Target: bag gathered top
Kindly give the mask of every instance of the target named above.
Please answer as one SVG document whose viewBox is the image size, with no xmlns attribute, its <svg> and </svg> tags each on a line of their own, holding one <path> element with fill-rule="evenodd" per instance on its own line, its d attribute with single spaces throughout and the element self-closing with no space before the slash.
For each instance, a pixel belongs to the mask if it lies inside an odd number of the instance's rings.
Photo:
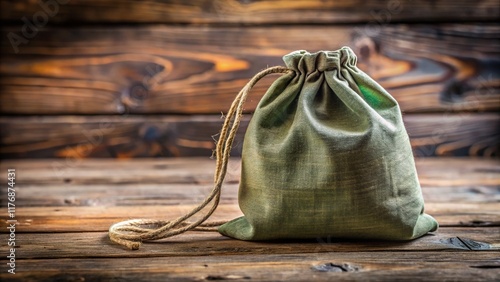
<svg viewBox="0 0 500 282">
<path fill-rule="evenodd" d="M 132 249 L 138 249 L 142 241 L 162 239 L 191 230 L 217 230 L 223 235 L 242 240 L 298 239 L 327 237 L 353 239 L 412 240 L 438 229 L 438 224 L 434 218 L 424 213 L 424 203 L 408 135 L 404 126 L 400 109 L 395 99 L 382 87 L 356 66 L 356 56 L 350 48 L 344 47 L 336 51 L 322 51 L 315 53 L 296 51 L 283 57 L 286 67 L 271 67 L 255 75 L 236 97 L 225 119 L 216 148 L 216 163 L 214 187 L 210 194 L 201 204 L 185 215 L 171 221 L 142 219 L 129 220 L 112 225 L 109 230 L 110 240 Z M 244 103 L 252 87 L 263 77 L 273 73 L 283 74 L 269 88 L 258 105 L 248 126 L 243 143 L 241 175 L 238 199 L 243 216 L 227 222 L 205 222 L 217 207 L 231 149 L 242 115 Z M 187 220 L 200 213 L 200 217 L 191 222 Z"/>
</svg>

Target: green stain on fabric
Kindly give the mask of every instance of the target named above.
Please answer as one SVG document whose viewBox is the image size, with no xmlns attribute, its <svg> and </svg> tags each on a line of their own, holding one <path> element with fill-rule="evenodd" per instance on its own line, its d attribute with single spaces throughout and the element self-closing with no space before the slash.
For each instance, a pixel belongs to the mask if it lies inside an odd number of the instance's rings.
<svg viewBox="0 0 500 282">
<path fill-rule="evenodd" d="M 359 88 L 368 104 L 374 107 L 379 108 L 382 106 L 384 101 L 380 95 L 375 91 L 364 85 L 358 85 Z"/>
</svg>

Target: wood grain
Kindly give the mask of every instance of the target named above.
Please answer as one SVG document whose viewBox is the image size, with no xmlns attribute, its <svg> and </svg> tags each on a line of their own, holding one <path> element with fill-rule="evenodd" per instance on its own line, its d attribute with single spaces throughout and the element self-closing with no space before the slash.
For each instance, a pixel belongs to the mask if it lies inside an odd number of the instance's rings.
<svg viewBox="0 0 500 282">
<path fill-rule="evenodd" d="M 235 95 L 254 74 L 268 66 L 284 64 L 280 57 L 296 49 L 319 50 L 334 50 L 345 45 L 351 46 L 359 56 L 359 66 L 393 94 L 405 112 L 468 111 L 492 111 L 500 109 L 500 53 L 499 26 L 492 24 L 456 24 L 410 25 L 397 24 L 372 27 L 364 25 L 322 26 L 224 27 L 161 26 L 157 25 L 132 27 L 80 27 L 77 32 L 63 27 L 42 29 L 29 43 L 18 45 L 18 54 L 8 40 L 2 40 L 0 52 L 0 111 L 6 114 L 119 114 L 123 113 L 158 114 L 217 114 L 227 111 Z M 276 76 L 270 76 L 256 86 L 245 108 L 247 112 L 252 112 L 265 91 Z M 20 32 L 17 27 L 3 28 L 0 36 L 5 37 L 12 32 Z"/>
<path fill-rule="evenodd" d="M 496 0 L 377 1 L 191 0 L 100 1 L 94 0 L 0 0 L 0 22 L 0 114 L 0 169 L 16 168 L 16 275 L 0 272 L 1 281 L 215 281 L 496 281 L 500 279 L 498 254 L 500 250 L 500 164 L 496 158 L 451 158 L 446 156 L 499 157 L 500 111 L 500 7 Z M 337 240 L 330 238 L 261 242 L 247 242 L 230 239 L 215 232 L 191 232 L 159 242 L 148 242 L 134 253 L 109 242 L 106 231 L 113 222 L 140 217 L 170 219 L 184 214 L 204 198 L 212 186 L 214 161 L 209 159 L 222 122 L 221 112 L 226 112 L 234 96 L 254 73 L 271 65 L 282 65 L 281 57 L 294 49 L 333 50 L 345 45 L 352 47 L 358 55 L 358 66 L 375 79 L 399 101 L 414 150 L 426 211 L 438 220 L 441 229 L 411 242 Z M 236 201 L 241 162 L 237 157 L 230 162 L 221 202 L 212 220 L 228 220 L 242 215 Z M 275 75 L 257 84 L 245 109 L 251 114 Z M 47 22 L 26 36 L 26 23 L 48 13 Z M 243 134 L 250 118 L 245 116 L 232 156 L 240 156 Z M 0 234 L 8 235 L 6 214 L 0 216 Z M 12 36 L 19 36 L 23 42 L 12 45 Z M 164 158 L 180 156 L 205 156 L 201 158 Z M 6 185 L 0 185 L 0 194 L 6 195 Z M 6 183 L 6 173 L 0 173 L 0 181 Z M 8 260 L 4 254 L 0 261 L 5 266 Z M 41 7 L 57 1 L 65 4 Z"/>
<path fill-rule="evenodd" d="M 44 159 L 14 160 L 0 160 L 0 169 L 4 171 L 10 168 L 15 168 L 19 173 L 17 180 L 22 185 L 32 187 L 50 187 L 78 185 L 127 185 L 142 184 L 205 185 L 212 185 L 215 166 L 215 161 L 205 157 L 195 158 L 166 158 L 122 160 L 110 159 L 81 159 L 68 161 L 64 160 Z M 500 186 L 500 164 L 497 159 L 475 158 L 457 158 L 443 157 L 441 158 L 419 158 L 415 160 L 419 178 L 421 185 L 427 187 L 453 188 L 481 186 Z M 225 184 L 235 184 L 239 183 L 241 159 L 233 157 L 229 162 L 225 180 Z M 0 174 L 0 180 L 6 182 L 7 174 Z"/>
<path fill-rule="evenodd" d="M 18 232 L 74 232 L 105 231 L 112 223 L 132 217 L 172 218 L 182 215 L 206 196 L 210 190 L 214 165 L 214 160 L 195 158 L 182 158 L 180 159 L 139 159 L 132 161 L 104 160 L 81 160 L 66 167 L 60 171 L 54 171 L 54 160 L 9 160 L 1 162 L 0 169 L 5 172 L 8 168 L 15 168 L 17 173 L 16 178 L 19 221 Z M 441 226 L 499 226 L 500 211 L 498 203 L 500 194 L 500 179 L 498 175 L 500 165 L 497 160 L 456 158 L 419 158 L 416 162 L 426 202 L 426 211 L 436 217 Z M 222 203 L 214 216 L 213 220 L 226 220 L 242 215 L 237 205 L 237 185 L 239 178 L 239 159 L 233 159 L 230 163 L 222 195 Z M 6 222 L 1 222 L 0 230 L 6 227 Z M 0 187 L 0 191 L 6 194 L 5 187 Z M 5 175 L 1 174 L 1 179 L 6 183 Z"/>
<path fill-rule="evenodd" d="M 235 24 L 239 25 L 258 24 L 292 24 L 372 22 L 382 24 L 393 22 L 464 21 L 493 21 L 498 19 L 499 13 L 498 3 L 493 0 L 479 1 L 463 0 L 459 1 L 441 0 L 431 2 L 410 0 L 394 1 L 371 1 L 367 2 L 342 0 L 338 1 L 329 0 L 288 1 L 281 0 L 277 1 L 267 0 L 262 1 L 244 0 L 195 0 L 185 1 L 173 0 L 161 1 L 157 0 L 139 1 L 109 0 L 105 1 L 91 0 L 79 0 L 65 1 L 59 0 L 58 10 L 50 19 L 50 23 L 168 23 L 201 24 Z M 28 0 L 1 0 L 2 7 L 1 18 L 15 23 L 23 23 L 19 20 L 24 16 L 30 17 L 43 8 Z"/>
<path fill-rule="evenodd" d="M 413 251 L 425 252 L 430 251 L 471 251 L 465 244 L 454 241 L 457 237 L 478 242 L 478 251 L 493 252 L 500 250 L 500 227 L 474 228 L 453 228 L 442 228 L 439 232 L 422 237 L 418 240 L 405 242 L 385 241 L 355 241 L 337 240 L 330 238 L 305 240 L 285 241 L 281 240 L 273 241 L 252 242 L 237 240 L 223 236 L 216 232 L 190 232 L 166 240 L 144 243 L 138 251 L 131 251 L 115 244 L 109 240 L 107 232 L 50 233 L 43 234 L 37 233 L 23 233 L 19 243 L 22 247 L 15 252 L 21 258 L 30 259 L 35 258 L 39 259 L 55 257 L 60 258 L 85 258 L 90 256 L 97 258 L 149 257 L 168 256 L 172 257 L 195 256 L 219 256 L 243 254 L 249 255 L 262 253 L 273 254 L 288 254 L 328 252 Z"/>
<path fill-rule="evenodd" d="M 19 198 L 16 202 L 22 207 L 49 206 L 133 206 L 158 205 L 196 204 L 203 200 L 204 195 L 208 195 L 212 188 L 210 184 L 151 184 L 147 183 L 129 184 L 105 184 L 99 183 L 87 185 L 70 185 L 66 184 L 54 185 L 49 185 L 51 193 L 47 194 L 48 187 L 42 184 L 25 185 L 23 180 L 20 184 L 22 188 L 19 192 Z M 426 202 L 444 202 L 451 201 L 456 203 L 460 202 L 485 203 L 500 203 L 500 183 L 495 186 L 484 186 L 479 184 L 463 186 L 445 187 L 423 186 L 422 191 Z M 224 188 L 225 197 L 221 199 L 221 204 L 237 204 L 237 196 L 238 184 L 226 184 Z M 0 190 L 6 193 L 5 188 Z M 454 179 L 459 181 L 463 179 Z"/>
<path fill-rule="evenodd" d="M 143 281 L 146 276 L 148 281 L 200 281 L 221 280 L 282 281 L 350 281 L 354 280 L 373 281 L 399 281 L 403 280 L 422 281 L 493 281 L 498 275 L 498 263 L 496 254 L 492 252 L 439 252 L 431 251 L 425 252 L 425 258 L 418 252 L 382 252 L 361 252 L 309 253 L 280 255 L 263 253 L 249 255 L 165 257 L 131 258 L 79 258 L 76 264 L 74 259 L 25 259 L 21 261 L 22 267 L 16 275 L 1 273 L 0 278 L 12 281 L 93 281 L 100 280 Z"/>
<path fill-rule="evenodd" d="M 3 129 L 0 133 L 0 157 L 5 158 L 64 158 L 70 162 L 75 159 L 94 157 L 112 157 L 116 158 L 151 157 L 211 156 L 215 145 L 214 141 L 224 121 L 218 116 L 142 116 L 124 115 L 122 116 L 97 116 L 81 117 L 71 116 L 49 117 L 0 117 L 0 125 Z M 492 113 L 484 114 L 464 113 L 447 114 L 405 115 L 404 120 L 416 157 L 431 156 L 498 156 L 500 116 Z M 236 156 L 241 155 L 243 136 L 250 117 L 243 118 L 231 155 Z"/>
<path fill-rule="evenodd" d="M 0 279 L 12 281 L 101 281 L 106 280 L 135 281 L 163 281 L 167 280 L 186 281 L 235 280 L 272 281 L 329 281 L 333 280 L 394 281 L 406 280 L 417 281 L 495 281 L 498 277 L 498 253 L 500 249 L 500 208 L 498 204 L 499 186 L 499 161 L 490 159 L 458 158 L 438 158 L 418 158 L 416 162 L 426 198 L 426 211 L 436 217 L 442 227 L 436 232 L 409 242 L 338 240 L 330 238 L 260 242 L 248 242 L 230 239 L 214 232 L 191 232 L 159 242 L 148 242 L 138 251 L 126 250 L 110 242 L 106 232 L 109 225 L 120 220 L 136 217 L 168 218 L 178 216 L 189 210 L 209 190 L 214 161 L 200 158 L 140 159 L 129 161 L 105 159 L 97 160 L 82 159 L 74 163 L 66 163 L 62 175 L 53 170 L 53 160 L 1 160 L 0 169 L 15 168 L 19 202 L 16 208 L 16 268 L 16 275 L 0 272 Z M 239 172 L 239 159 L 232 159 L 230 165 L 229 182 L 223 191 L 223 202 L 212 219 L 228 219 L 241 215 L 235 197 Z M 1 217 L 0 228 L 1 233 L 7 232 L 5 217 Z M 480 196 L 466 197 L 471 192 Z M 0 262 L 7 263 L 7 258 L 1 258 Z M 3 182 L 6 175 L 0 174 Z M 45 206 L 52 201 L 53 206 Z"/>
<path fill-rule="evenodd" d="M 130 206 L 195 204 L 201 201 L 209 192 L 212 186 L 215 161 L 207 158 L 169 158 L 165 159 L 135 159 L 131 161 L 125 161 L 102 159 L 83 159 L 73 164 L 58 160 L 5 160 L 0 163 L 0 170 L 5 171 L 10 168 L 14 168 L 18 171 L 17 182 L 19 187 L 17 203 L 22 207 L 91 206 Z M 416 158 L 416 165 L 425 201 L 429 203 L 492 203 L 500 201 L 500 164 L 497 160 L 487 159 L 449 158 Z M 236 204 L 241 160 L 235 157 L 229 162 L 222 198 L 222 204 Z M 0 181 L 7 182 L 7 174 L 1 174 Z M 6 187 L 0 187 L 0 193 L 6 193 Z"/>
<path fill-rule="evenodd" d="M 110 206 L 94 201 L 96 206 L 64 206 L 42 207 L 22 207 L 16 208 L 18 215 L 18 222 L 17 231 L 30 233 L 37 232 L 45 233 L 76 232 L 100 232 L 107 231 L 111 225 L 117 222 L 134 218 L 172 219 L 184 215 L 193 208 L 196 204 L 178 204 L 163 202 L 159 199 L 130 206 Z M 441 227 L 500 227 L 500 209 L 497 202 L 466 203 L 462 202 L 452 203 L 440 203 L 426 202 L 426 211 L 439 221 Z M 230 204 L 221 204 L 215 213 L 211 216 L 210 220 L 230 220 L 243 215 L 237 204 L 230 197 L 223 202 L 234 202 Z M 198 195 L 191 197 L 197 204 L 201 202 L 206 194 Z M 4 219 L 0 224 L 1 229 L 5 231 L 8 224 Z"/>
</svg>

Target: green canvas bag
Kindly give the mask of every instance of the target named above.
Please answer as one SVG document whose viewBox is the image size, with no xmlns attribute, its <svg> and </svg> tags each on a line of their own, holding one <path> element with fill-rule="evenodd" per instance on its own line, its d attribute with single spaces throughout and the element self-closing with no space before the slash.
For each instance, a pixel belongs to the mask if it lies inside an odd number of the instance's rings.
<svg viewBox="0 0 500 282">
<path fill-rule="evenodd" d="M 216 148 L 217 161 L 214 188 L 210 196 L 190 213 L 173 221 L 135 220 L 115 224 L 110 229 L 110 239 L 133 249 L 138 248 L 141 241 L 165 238 L 190 230 L 217 230 L 223 235 L 242 240 L 258 240 L 326 237 L 395 240 L 412 240 L 437 229 L 438 224 L 435 219 L 424 213 L 424 203 L 408 135 L 405 129 L 399 107 L 395 99 L 377 83 L 356 66 L 356 56 L 347 46 L 338 50 L 313 53 L 298 50 L 283 57 L 286 67 L 270 68 L 256 75 L 239 93 L 229 111 Z M 256 109 L 245 134 L 242 155 L 241 178 L 238 199 L 244 216 L 225 223 L 204 223 L 217 206 L 233 139 L 239 124 L 245 99 L 253 85 L 261 78 L 269 73 L 285 73 L 269 87 Z M 207 209 L 212 207 L 196 222 L 185 222 L 188 218 Z"/>
</svg>

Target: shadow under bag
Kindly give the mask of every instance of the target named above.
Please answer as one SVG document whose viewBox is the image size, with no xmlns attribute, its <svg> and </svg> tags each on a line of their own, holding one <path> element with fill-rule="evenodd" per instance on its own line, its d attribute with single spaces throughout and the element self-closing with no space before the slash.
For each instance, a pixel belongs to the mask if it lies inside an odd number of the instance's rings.
<svg viewBox="0 0 500 282">
<path fill-rule="evenodd" d="M 319 237 L 406 240 L 414 239 L 437 229 L 438 225 L 434 218 L 424 213 L 424 203 L 416 171 L 410 143 L 397 102 L 387 91 L 356 66 L 356 56 L 348 46 L 336 51 L 323 51 L 316 53 L 296 51 L 284 56 L 284 62 L 291 71 L 276 80 L 270 87 L 260 102 L 251 120 L 245 135 L 242 156 L 242 171 L 239 192 L 239 204 L 244 216 L 233 220 L 219 227 L 219 232 L 230 237 L 243 240 L 259 240 L 293 238 L 314 238 Z"/>
</svg>

